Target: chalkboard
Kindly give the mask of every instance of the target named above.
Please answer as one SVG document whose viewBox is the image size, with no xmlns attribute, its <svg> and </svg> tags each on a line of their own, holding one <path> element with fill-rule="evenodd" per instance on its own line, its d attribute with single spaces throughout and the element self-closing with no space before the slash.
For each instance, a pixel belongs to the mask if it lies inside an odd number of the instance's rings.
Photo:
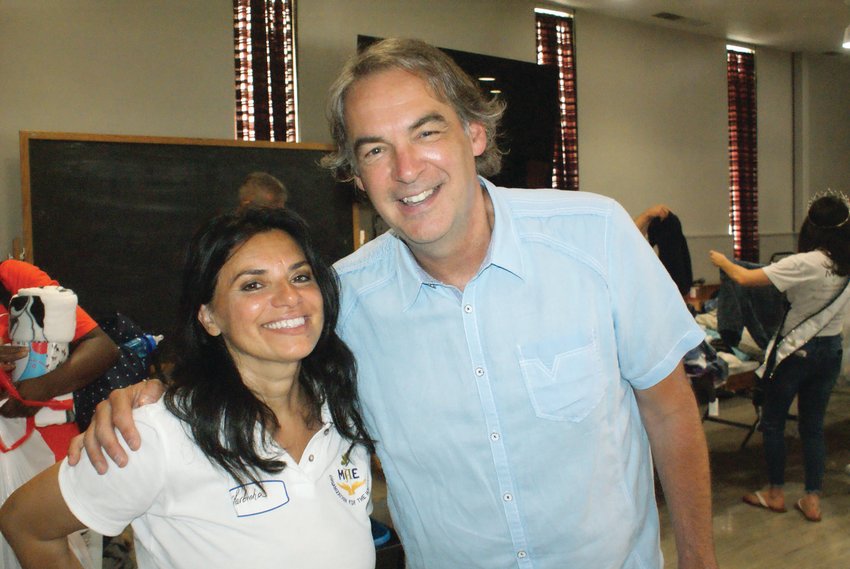
<svg viewBox="0 0 850 569">
<path fill-rule="evenodd" d="M 149 331 L 169 333 L 174 321 L 183 256 L 192 233 L 205 218 L 237 205 L 237 188 L 248 172 L 266 171 L 281 180 L 291 194 L 286 206 L 300 213 L 310 225 L 318 248 L 331 262 L 353 251 L 353 187 L 336 184 L 330 173 L 317 165 L 330 146 L 283 143 L 24 132 L 20 135 L 26 257 L 76 293 L 82 306 L 95 317 L 118 311 L 133 318 Z"/>
</svg>

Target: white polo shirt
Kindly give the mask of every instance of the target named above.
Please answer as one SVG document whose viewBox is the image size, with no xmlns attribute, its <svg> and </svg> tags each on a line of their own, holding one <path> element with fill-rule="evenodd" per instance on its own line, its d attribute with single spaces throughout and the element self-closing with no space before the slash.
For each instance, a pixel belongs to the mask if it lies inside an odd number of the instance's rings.
<svg viewBox="0 0 850 569">
<path fill-rule="evenodd" d="M 217 466 L 213 466 L 187 434 L 182 423 L 159 402 L 133 411 L 143 444 L 137 452 L 128 451 L 130 459 L 124 469 L 112 464 L 105 476 L 98 475 L 85 457 L 75 468 L 63 461 L 59 475 L 60 491 L 72 513 L 87 526 L 104 535 L 117 535 L 130 523 L 134 531 L 139 569 L 162 568 L 295 568 L 326 569 L 375 567 L 375 554 L 368 515 L 371 482 L 369 454 L 359 445 L 346 457 L 350 443 L 342 438 L 331 423 L 327 410 L 323 410 L 324 426 L 309 442 L 298 465 L 284 450 L 276 448 L 276 456 L 288 464 L 281 473 L 263 475 L 263 489 L 252 483 L 241 485 Z"/>
</svg>

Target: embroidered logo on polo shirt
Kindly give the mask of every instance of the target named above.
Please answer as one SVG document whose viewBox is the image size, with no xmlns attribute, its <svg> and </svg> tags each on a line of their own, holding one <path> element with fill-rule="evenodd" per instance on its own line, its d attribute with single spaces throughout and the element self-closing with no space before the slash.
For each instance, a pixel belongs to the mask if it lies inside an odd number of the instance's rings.
<svg viewBox="0 0 850 569">
<path fill-rule="evenodd" d="M 244 517 L 257 515 L 269 512 L 287 504 L 290 500 L 285 483 L 281 480 L 264 480 L 261 487 L 258 483 L 249 483 L 230 489 L 230 496 L 238 517 Z"/>
<path fill-rule="evenodd" d="M 340 465 L 329 476 L 330 482 L 337 496 L 344 502 L 352 506 L 354 506 L 367 500 L 370 492 L 367 486 L 368 472 L 368 467 L 365 472 L 350 462 L 349 453 L 344 453 L 340 460 Z"/>
</svg>

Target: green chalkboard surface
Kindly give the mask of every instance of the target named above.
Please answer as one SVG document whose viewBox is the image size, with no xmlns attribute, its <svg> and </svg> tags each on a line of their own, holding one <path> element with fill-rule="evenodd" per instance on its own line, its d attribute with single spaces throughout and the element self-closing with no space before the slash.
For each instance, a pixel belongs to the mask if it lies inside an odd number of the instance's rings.
<svg viewBox="0 0 850 569">
<path fill-rule="evenodd" d="M 183 255 L 188 240 L 199 223 L 215 213 L 236 206 L 239 182 L 250 172 L 263 171 L 272 174 L 286 184 L 290 197 L 287 206 L 301 214 L 310 225 L 318 248 L 331 262 L 353 251 L 353 188 L 335 183 L 329 172 L 317 166 L 320 158 L 331 148 L 325 145 L 215 140 L 24 132 L 20 134 L 26 257 L 78 294 L 80 304 L 95 317 L 118 311 L 130 316 L 151 332 L 169 333 L 174 321 Z"/>
</svg>

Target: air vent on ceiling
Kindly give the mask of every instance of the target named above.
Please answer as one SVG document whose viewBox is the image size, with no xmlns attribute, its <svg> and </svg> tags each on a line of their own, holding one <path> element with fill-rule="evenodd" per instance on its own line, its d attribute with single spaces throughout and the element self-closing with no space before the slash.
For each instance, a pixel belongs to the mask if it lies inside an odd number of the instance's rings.
<svg viewBox="0 0 850 569">
<path fill-rule="evenodd" d="M 675 22 L 675 23 L 692 27 L 702 27 L 707 25 L 707 22 L 683 16 L 678 14 L 667 12 L 660 12 L 652 15 L 652 17 L 670 22 Z"/>
<path fill-rule="evenodd" d="M 686 18 L 677 14 L 666 12 L 660 12 L 653 15 L 653 17 L 670 21 L 678 21 L 683 20 Z"/>
</svg>

